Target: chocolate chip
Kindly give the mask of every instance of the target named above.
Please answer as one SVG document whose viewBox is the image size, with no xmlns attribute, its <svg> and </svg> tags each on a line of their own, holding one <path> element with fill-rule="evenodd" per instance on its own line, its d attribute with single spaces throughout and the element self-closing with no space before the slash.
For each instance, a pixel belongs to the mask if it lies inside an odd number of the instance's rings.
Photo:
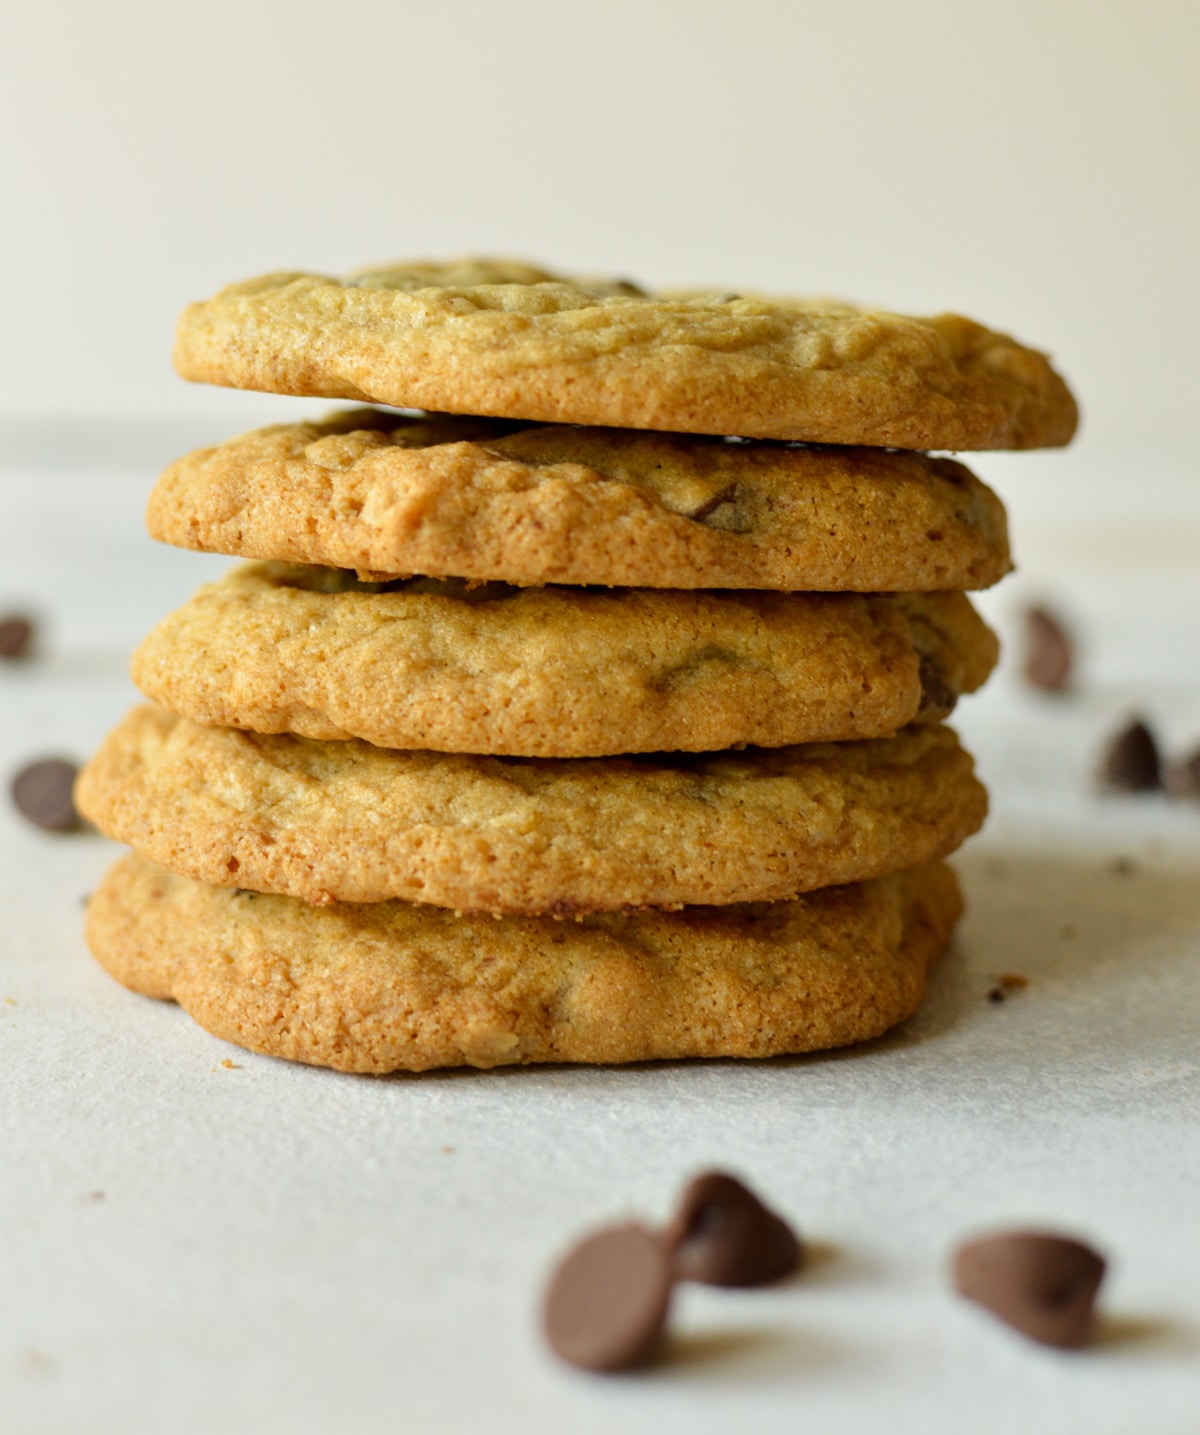
<svg viewBox="0 0 1200 1435">
<path fill-rule="evenodd" d="M 1112 739 L 1104 757 L 1101 772 L 1102 781 L 1112 789 L 1124 792 L 1139 792 L 1159 789 L 1162 785 L 1161 761 L 1156 741 L 1148 726 L 1140 719 L 1134 721 Z"/>
<path fill-rule="evenodd" d="M 592 1371 L 614 1371 L 628 1368 L 644 1360 L 656 1345 L 666 1321 L 673 1282 L 669 1250 L 660 1238 L 635 1222 L 602 1230 L 580 1242 L 561 1262 L 551 1278 L 543 1309 L 543 1330 L 550 1347 L 566 1362 Z"/>
<path fill-rule="evenodd" d="M 1044 607 L 1033 607 L 1025 613 L 1025 635 L 1026 653 L 1024 676 L 1029 684 L 1044 691 L 1058 693 L 1068 690 L 1074 662 L 1074 645 L 1068 633 L 1058 618 Z"/>
<path fill-rule="evenodd" d="M 698 1176 L 685 1188 L 678 1210 L 664 1236 L 674 1255 L 675 1276 L 718 1286 L 738 1287 L 758 1285 L 784 1277 L 798 1268 L 802 1255 L 801 1243 L 786 1222 L 762 1204 L 746 1186 L 730 1175 L 715 1170 Z"/>
<path fill-rule="evenodd" d="M 1167 776 L 1169 789 L 1173 795 L 1189 799 L 1200 799 L 1200 748 L 1187 757 L 1171 767 Z"/>
<path fill-rule="evenodd" d="M 62 759 L 43 759 L 30 764 L 16 774 L 11 785 L 11 797 L 19 811 L 33 823 L 47 830 L 67 832 L 80 829 L 82 821 L 74 805 L 72 791 L 78 769 L 76 764 Z"/>
<path fill-rule="evenodd" d="M 921 685 L 921 697 L 919 711 L 924 715 L 948 716 L 956 706 L 958 694 L 949 684 L 940 668 L 929 655 L 921 655 L 919 663 L 919 678 Z"/>
<path fill-rule="evenodd" d="M 34 626 L 32 620 L 25 616 L 14 614 L 0 619 L 0 659 L 15 659 L 27 656 L 34 634 Z"/>
<path fill-rule="evenodd" d="M 954 1283 L 960 1295 L 977 1303 L 1032 1340 L 1065 1349 L 1084 1344 L 1091 1326 L 1096 1295 L 1105 1270 L 1105 1260 L 1087 1245 L 1062 1236 L 1031 1232 L 1012 1232 L 974 1241 L 959 1248 L 953 1258 Z"/>
</svg>

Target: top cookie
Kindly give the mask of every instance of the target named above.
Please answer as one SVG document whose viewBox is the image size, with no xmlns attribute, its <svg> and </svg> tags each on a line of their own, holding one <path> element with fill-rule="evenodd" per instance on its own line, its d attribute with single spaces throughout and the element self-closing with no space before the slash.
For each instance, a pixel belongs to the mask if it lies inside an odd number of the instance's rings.
<svg viewBox="0 0 1200 1435">
<path fill-rule="evenodd" d="M 178 330 L 174 364 L 185 378 L 242 388 L 374 402 L 392 406 L 553 422 L 915 449 L 1030 448 L 1068 443 L 1078 420 L 1073 396 L 1044 356 L 956 314 L 919 319 L 831 303 L 720 294 L 647 297 L 626 283 L 571 282 L 524 264 L 465 261 L 451 265 L 411 264 L 368 270 L 346 280 L 286 271 L 234 285 L 183 312 Z"/>
</svg>

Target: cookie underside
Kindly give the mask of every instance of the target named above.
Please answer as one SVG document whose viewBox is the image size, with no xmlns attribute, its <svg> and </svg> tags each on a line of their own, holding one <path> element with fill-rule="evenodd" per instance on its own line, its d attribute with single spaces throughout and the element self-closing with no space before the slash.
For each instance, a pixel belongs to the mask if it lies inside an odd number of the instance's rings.
<svg viewBox="0 0 1200 1435">
<path fill-rule="evenodd" d="M 476 918 L 397 902 L 314 908 L 291 899 L 213 887 L 174 875 L 133 854 L 114 865 L 89 902 L 87 936 L 96 958 L 124 985 L 147 996 L 177 1000 L 206 1030 L 249 1049 L 307 1063 L 366 1073 L 542 1062 L 617 1063 L 687 1057 L 763 1057 L 839 1046 L 876 1037 L 912 1013 L 962 907 L 954 875 L 942 864 L 919 867 L 866 883 L 823 890 L 787 903 L 600 916 L 565 923 L 548 917 Z"/>
</svg>

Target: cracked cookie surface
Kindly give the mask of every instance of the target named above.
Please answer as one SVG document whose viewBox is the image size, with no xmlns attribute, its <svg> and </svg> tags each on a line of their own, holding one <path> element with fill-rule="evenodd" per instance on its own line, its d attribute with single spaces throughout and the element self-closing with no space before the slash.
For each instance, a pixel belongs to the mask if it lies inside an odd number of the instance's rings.
<svg viewBox="0 0 1200 1435">
<path fill-rule="evenodd" d="M 253 558 L 328 565 L 380 576 L 424 574 L 516 583 L 879 592 L 979 589 L 998 581 L 1011 568 L 1005 513 L 999 499 L 961 464 L 916 453 L 860 448 L 816 447 L 557 425 L 520 428 L 498 421 L 447 416 L 408 416 L 361 408 L 311 422 L 265 428 L 187 455 L 164 471 L 148 504 L 147 523 L 154 538 L 178 546 Z"/>
<path fill-rule="evenodd" d="M 135 855 L 114 865 L 88 903 L 87 936 L 94 954 L 117 980 L 146 996 L 176 1000 L 209 1032 L 255 1051 L 354 1073 L 549 1062 L 613 1063 L 688 1057 L 761 1057 L 835 1047 L 875 1037 L 913 1012 L 962 906 L 953 874 L 940 863 L 782 903 L 587 917 L 578 923 L 542 918 L 475 918 L 397 902 L 315 908 L 290 899 L 217 888 L 179 877 Z"/>
<path fill-rule="evenodd" d="M 381 747 L 540 757 L 587 757 L 658 751 L 712 751 L 749 744 L 767 747 L 890 735 L 916 718 L 944 718 L 960 693 L 980 687 L 996 661 L 997 640 L 961 593 L 881 596 L 524 588 L 423 579 L 386 587 L 365 585 L 339 570 L 260 563 L 235 570 L 162 621 L 133 655 L 133 679 L 148 697 L 194 722 L 330 740 L 359 737 Z"/>
<path fill-rule="evenodd" d="M 643 429 L 914 449 L 1030 448 L 1069 442 L 1078 420 L 1074 398 L 1044 355 L 958 315 L 913 318 L 841 304 L 725 294 L 646 296 L 632 285 L 573 282 L 528 265 L 469 261 L 453 266 L 401 264 L 367 271 L 346 280 L 286 271 L 229 286 L 212 299 L 189 306 L 178 323 L 175 368 L 188 379 L 235 387 L 466 414 Z"/>
<path fill-rule="evenodd" d="M 76 804 L 101 830 L 172 870 L 214 884 L 294 895 L 310 902 L 409 900 L 469 911 L 569 914 L 640 907 L 778 900 L 827 885 L 858 880 L 943 857 L 980 827 L 987 797 L 953 731 L 938 725 L 911 726 L 893 738 L 715 754 L 567 760 L 503 758 L 386 750 L 355 740 L 332 742 L 198 726 L 152 705 L 132 710 L 79 775 Z"/>
</svg>

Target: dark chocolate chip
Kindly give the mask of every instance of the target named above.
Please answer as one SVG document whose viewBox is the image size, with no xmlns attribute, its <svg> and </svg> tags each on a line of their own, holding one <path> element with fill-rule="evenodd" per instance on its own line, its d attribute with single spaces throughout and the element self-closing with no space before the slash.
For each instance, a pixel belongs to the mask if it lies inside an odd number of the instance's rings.
<svg viewBox="0 0 1200 1435">
<path fill-rule="evenodd" d="M 1033 1232 L 1013 1232 L 976 1240 L 957 1249 L 953 1262 L 954 1283 L 960 1295 L 985 1307 L 1001 1320 L 1034 1341 L 1063 1348 L 1079 1347 L 1086 1341 L 1091 1327 L 1096 1295 L 1105 1271 L 1105 1260 L 1088 1246 L 1067 1237 Z"/>
<path fill-rule="evenodd" d="M 1025 617 L 1025 635 L 1026 653 L 1024 676 L 1029 684 L 1044 691 L 1059 693 L 1069 690 L 1074 660 L 1074 645 L 1068 633 L 1058 618 L 1044 607 L 1034 607 L 1027 611 Z"/>
<path fill-rule="evenodd" d="M 662 1333 L 669 1307 L 673 1282 L 670 1253 L 663 1240 L 640 1225 L 633 1223 L 603 1229 L 579 1243 L 560 1263 L 550 1281 L 543 1309 L 543 1330 L 550 1347 L 566 1362 L 592 1371 L 616 1371 L 636 1365 L 650 1354 Z"/>
<path fill-rule="evenodd" d="M 664 1235 L 673 1252 L 676 1277 L 727 1287 L 754 1286 L 781 1278 L 798 1269 L 802 1255 L 801 1243 L 786 1222 L 762 1204 L 748 1188 L 732 1176 L 716 1171 L 699 1175 L 685 1189 L 677 1212 Z"/>
<path fill-rule="evenodd" d="M 19 811 L 32 822 L 47 830 L 67 832 L 80 829 L 82 821 L 74 805 L 72 793 L 78 769 L 76 764 L 62 759 L 43 759 L 30 764 L 16 774 L 11 785 L 11 796 Z"/>
<path fill-rule="evenodd" d="M 956 706 L 958 695 L 946 679 L 941 669 L 931 657 L 923 654 L 919 661 L 919 678 L 921 686 L 921 696 L 919 710 L 923 715 L 949 716 Z"/>
<path fill-rule="evenodd" d="M 0 619 L 0 659 L 15 659 L 27 656 L 34 634 L 34 626 L 32 620 L 22 615 L 13 614 Z"/>
<path fill-rule="evenodd" d="M 1102 779 L 1109 788 L 1124 792 L 1139 792 L 1159 789 L 1162 785 L 1162 772 L 1160 756 L 1154 736 L 1143 721 L 1135 720 L 1111 740 L 1104 757 L 1101 772 Z"/>
<path fill-rule="evenodd" d="M 1167 775 L 1167 785 L 1173 795 L 1189 799 L 1200 799 L 1200 748 L 1187 757 L 1171 767 Z"/>
</svg>

